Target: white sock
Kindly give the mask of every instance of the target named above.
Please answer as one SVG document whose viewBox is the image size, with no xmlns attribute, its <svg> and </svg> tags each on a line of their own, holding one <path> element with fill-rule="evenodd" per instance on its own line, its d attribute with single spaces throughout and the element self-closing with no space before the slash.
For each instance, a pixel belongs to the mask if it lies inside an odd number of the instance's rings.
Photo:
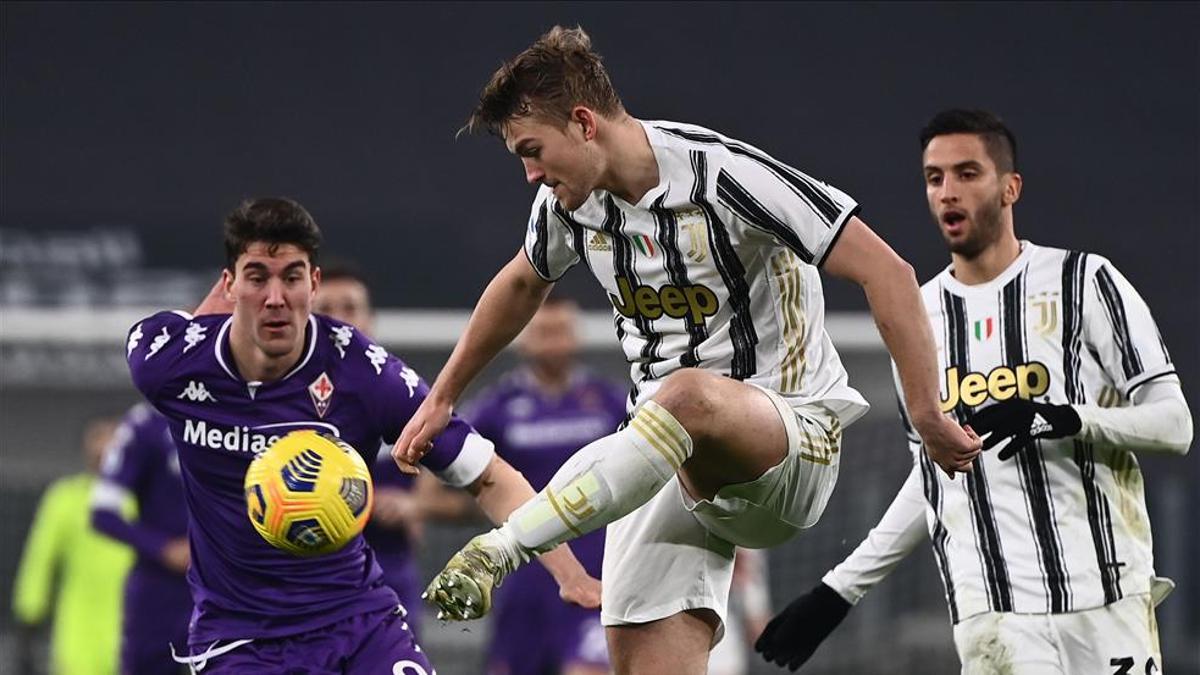
<svg viewBox="0 0 1200 675">
<path fill-rule="evenodd" d="M 623 517 L 648 501 L 675 475 L 681 465 L 692 453 L 692 439 L 669 411 L 652 400 L 644 404 L 625 429 L 597 440 L 581 448 L 556 472 L 545 489 L 514 511 L 496 533 L 508 544 L 506 554 L 518 553 L 522 561 Z"/>
</svg>

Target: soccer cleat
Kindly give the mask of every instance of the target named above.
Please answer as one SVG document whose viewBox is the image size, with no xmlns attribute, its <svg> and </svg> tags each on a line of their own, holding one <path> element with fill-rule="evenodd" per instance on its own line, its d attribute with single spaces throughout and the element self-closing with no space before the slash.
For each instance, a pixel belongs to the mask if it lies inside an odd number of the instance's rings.
<svg viewBox="0 0 1200 675">
<path fill-rule="evenodd" d="M 436 575 L 422 595 L 424 600 L 438 609 L 437 618 L 442 620 L 465 621 L 482 618 L 492 607 L 492 591 L 514 567 L 508 563 L 507 557 L 502 550 L 492 539 L 499 536 L 499 532 L 493 531 L 475 537 L 461 550 L 453 556 L 442 571 Z"/>
</svg>

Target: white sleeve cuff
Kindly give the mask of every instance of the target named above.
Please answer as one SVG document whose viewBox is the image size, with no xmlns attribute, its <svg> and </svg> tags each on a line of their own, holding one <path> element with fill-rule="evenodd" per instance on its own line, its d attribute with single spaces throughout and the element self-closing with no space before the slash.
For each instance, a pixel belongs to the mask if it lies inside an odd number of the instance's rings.
<svg viewBox="0 0 1200 675">
<path fill-rule="evenodd" d="M 494 454 L 494 444 L 478 434 L 473 432 L 467 435 L 457 457 L 445 468 L 434 472 L 443 482 L 455 487 L 465 487 L 478 479 L 491 460 Z"/>
<path fill-rule="evenodd" d="M 123 512 L 124 506 L 132 497 L 132 493 L 121 485 L 108 480 L 101 479 L 95 483 L 91 496 L 91 509 L 96 510 L 105 510 L 115 512 L 119 514 Z"/>
</svg>

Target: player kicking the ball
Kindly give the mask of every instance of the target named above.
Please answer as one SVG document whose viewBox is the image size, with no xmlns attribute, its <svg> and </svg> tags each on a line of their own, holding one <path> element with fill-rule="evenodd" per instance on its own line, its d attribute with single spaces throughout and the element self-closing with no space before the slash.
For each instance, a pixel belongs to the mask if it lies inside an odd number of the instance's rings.
<svg viewBox="0 0 1200 675">
<path fill-rule="evenodd" d="M 127 356 L 135 385 L 167 419 L 178 453 L 187 507 L 191 560 L 188 576 L 195 605 L 187 654 L 176 659 L 206 673 L 386 673 L 426 675 L 433 671 L 411 634 L 394 591 L 386 585 L 372 550 L 360 536 L 335 553 L 309 558 L 295 557 L 271 546 L 251 527 L 243 495 L 243 478 L 252 459 L 278 437 L 301 428 L 333 434 L 359 450 L 374 454 L 382 439 L 393 441 L 429 390 L 419 376 L 351 326 L 310 312 L 321 275 L 315 261 L 322 235 L 304 207 L 289 199 L 269 198 L 247 201 L 228 216 L 225 227 L 226 270 L 195 315 L 163 311 L 136 324 L 128 335 Z M 534 493 L 525 480 L 494 454 L 492 444 L 454 417 L 422 462 L 445 482 L 471 490 L 484 512 L 498 523 Z M 599 586 L 565 548 L 543 558 L 568 599 L 595 606 Z"/>
<path fill-rule="evenodd" d="M 858 600 L 922 541 L 928 525 L 964 673 L 1158 673 L 1163 669 L 1153 608 L 1174 585 L 1154 576 L 1152 541 L 1136 452 L 1187 453 L 1192 437 L 1192 420 L 1178 378 L 1146 303 L 1110 261 L 1099 255 L 1039 246 L 1015 237 L 1013 211 L 1022 187 L 1013 135 L 992 113 L 951 109 L 935 116 L 921 134 L 928 205 L 949 247 L 953 263 L 922 287 L 929 321 L 937 337 L 944 382 L 943 407 L 986 436 L 985 448 L 967 482 L 946 482 L 923 455 L 920 436 L 908 428 L 915 466 L 880 522 L 853 553 L 770 623 L 756 645 L 769 661 L 795 669 L 803 664 Z"/>
<path fill-rule="evenodd" d="M 560 276 L 580 261 L 592 271 L 613 302 L 617 333 L 632 369 L 631 419 L 625 429 L 588 444 L 567 461 L 537 496 L 517 509 L 503 526 L 471 541 L 429 585 L 430 599 L 452 618 L 474 618 L 488 610 L 492 588 L 516 566 L 566 540 L 609 524 L 603 567 L 603 611 L 613 665 L 619 673 L 703 673 L 711 645 L 721 637 L 736 545 L 769 548 L 817 521 L 835 484 L 842 430 L 866 411 L 867 404 L 851 386 L 824 327 L 819 268 L 861 284 L 900 371 L 908 405 L 935 461 L 949 473 L 968 469 L 981 444 L 938 409 L 935 351 L 912 269 L 855 216 L 858 206 L 850 197 L 746 144 L 688 124 L 640 121 L 626 113 L 584 31 L 556 27 L 493 74 L 467 127 L 497 132 L 524 166 L 527 181 L 538 186 L 523 250 L 496 275 L 483 294 L 464 334 L 425 401 L 405 428 L 393 451 L 399 463 L 411 464 L 438 444 L 456 399 L 487 362 L 520 332 Z"/>
</svg>

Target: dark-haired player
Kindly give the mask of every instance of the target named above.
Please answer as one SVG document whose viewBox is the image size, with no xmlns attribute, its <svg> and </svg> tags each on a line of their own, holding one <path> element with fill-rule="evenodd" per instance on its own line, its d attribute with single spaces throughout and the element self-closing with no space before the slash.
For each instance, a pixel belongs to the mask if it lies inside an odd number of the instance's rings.
<svg viewBox="0 0 1200 675">
<path fill-rule="evenodd" d="M 939 346 L 943 410 L 968 423 L 995 451 L 982 454 L 965 482 L 947 482 L 929 461 L 902 405 L 915 466 L 883 518 L 852 554 L 770 623 L 757 644 L 768 660 L 797 669 L 860 599 L 923 540 L 928 526 L 964 673 L 1157 673 L 1163 669 L 1153 608 L 1174 585 L 1154 576 L 1152 540 L 1136 452 L 1184 454 L 1192 440 L 1192 421 L 1177 375 L 1145 301 L 1108 259 L 1096 254 L 1039 246 L 1015 237 L 1013 208 L 1021 193 L 1014 134 L 996 117 L 984 111 L 949 110 L 938 113 L 920 133 L 928 205 L 950 250 L 952 264 L 922 287 L 929 320 Z"/>
<path fill-rule="evenodd" d="M 127 340 L 127 356 L 135 385 L 168 420 L 178 450 L 187 505 L 191 561 L 188 576 L 195 604 L 188 655 L 179 657 L 194 669 L 217 673 L 394 673 L 425 675 L 433 671 L 408 629 L 395 592 L 384 583 L 372 551 L 359 536 L 338 552 L 313 558 L 294 557 L 267 544 L 249 524 L 242 489 L 244 473 L 252 458 L 278 437 L 297 428 L 329 432 L 372 456 L 382 440 L 393 440 L 428 391 L 420 376 L 351 326 L 310 313 L 321 275 L 315 261 L 322 235 L 306 209 L 290 199 L 264 198 L 246 201 L 227 217 L 225 225 L 226 270 L 196 313 L 162 312 L 135 324 Z M 523 478 L 493 454 L 492 445 L 455 417 L 422 463 L 446 482 L 471 489 L 485 513 L 498 521 L 533 493 Z M 567 596 L 587 601 L 596 584 L 564 549 L 549 561 Z"/>
</svg>

